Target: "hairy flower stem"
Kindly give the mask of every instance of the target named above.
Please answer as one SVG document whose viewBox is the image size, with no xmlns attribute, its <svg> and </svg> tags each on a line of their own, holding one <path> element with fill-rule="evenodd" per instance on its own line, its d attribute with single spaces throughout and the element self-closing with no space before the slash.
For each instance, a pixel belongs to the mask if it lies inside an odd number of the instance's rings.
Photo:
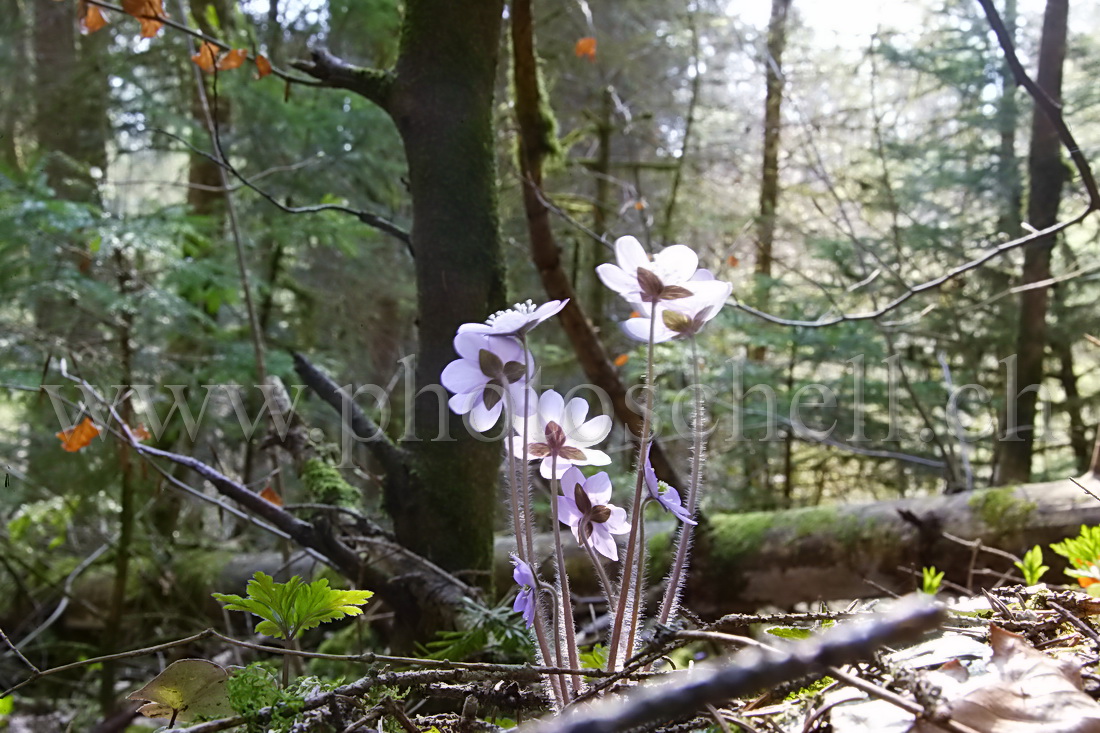
<svg viewBox="0 0 1100 733">
<path fill-rule="evenodd" d="M 507 472 L 511 503 L 513 531 L 516 539 L 517 554 L 520 560 L 531 565 L 532 561 L 528 547 L 524 542 L 524 525 L 530 523 L 525 510 L 525 506 L 520 500 L 519 476 L 511 436 L 511 427 L 514 423 L 514 410 L 508 395 L 504 394 L 503 398 L 505 402 L 504 414 L 506 427 L 504 440 L 506 451 Z M 524 485 L 523 491 L 527 490 Z"/>
<path fill-rule="evenodd" d="M 609 610 L 615 606 L 615 598 L 614 589 L 599 558 L 599 557 L 588 542 L 587 533 L 582 530 L 581 535 L 581 543 L 588 555 L 606 595 Z"/>
<path fill-rule="evenodd" d="M 526 458 L 522 463 L 522 477 L 521 490 L 523 509 L 523 522 L 528 556 L 537 577 L 537 567 L 533 537 L 533 529 L 534 519 L 531 506 L 531 498 L 530 465 Z M 526 456 L 528 441 L 528 418 L 530 407 L 530 389 L 524 389 L 524 398 L 522 442 Z M 529 361 L 529 353 L 526 335 L 519 336 L 524 358 L 524 372 L 525 378 L 530 368 Z M 516 534 L 517 547 L 522 543 L 521 535 Z"/>
<path fill-rule="evenodd" d="M 579 659 L 575 631 L 575 623 L 572 608 L 572 602 L 561 537 L 558 502 L 560 480 L 556 477 L 556 456 L 551 456 L 551 498 L 550 502 L 554 532 L 559 600 L 558 605 L 561 617 L 560 626 L 566 647 L 569 666 L 573 669 L 579 669 Z M 570 678 L 572 682 L 572 693 L 579 693 L 583 683 L 579 676 L 574 675 Z M 571 693 L 567 698 L 567 702 L 572 698 Z"/>
<path fill-rule="evenodd" d="M 560 660 L 556 655 L 552 657 L 551 647 L 546 635 L 545 624 L 543 616 L 543 605 L 541 601 L 541 589 L 536 588 L 535 611 L 533 625 L 542 663 L 547 665 L 556 664 L 560 666 Z M 568 699 L 563 675 L 548 675 L 547 681 L 555 701 L 555 707 L 559 710 L 564 708 Z"/>
<path fill-rule="evenodd" d="M 640 611 L 637 600 L 641 595 L 638 588 L 633 588 L 635 577 L 634 563 L 642 559 L 634 557 L 640 553 L 638 549 L 643 510 L 644 462 L 645 451 L 650 439 L 651 417 L 653 406 L 653 390 L 654 372 L 653 357 L 657 304 L 653 303 L 651 308 L 645 383 L 646 403 L 639 443 L 635 492 L 632 508 L 632 525 L 622 569 L 620 588 L 609 644 L 607 671 L 618 670 L 619 653 L 624 630 L 628 639 L 633 639 Z M 623 649 L 622 660 L 626 660 L 632 652 L 632 645 Z M 626 618 L 629 612 L 630 618 L 629 624 Z"/>
<path fill-rule="evenodd" d="M 693 433 L 693 452 L 691 481 L 687 496 L 686 507 L 689 516 L 694 518 L 705 455 L 704 433 L 702 425 L 705 419 L 702 388 L 699 383 L 699 369 L 696 340 L 693 335 L 690 340 L 694 393 L 694 407 L 692 423 Z M 658 623 L 666 625 L 678 609 L 682 590 L 685 580 L 695 526 L 682 521 L 675 555 L 658 616 Z"/>
</svg>

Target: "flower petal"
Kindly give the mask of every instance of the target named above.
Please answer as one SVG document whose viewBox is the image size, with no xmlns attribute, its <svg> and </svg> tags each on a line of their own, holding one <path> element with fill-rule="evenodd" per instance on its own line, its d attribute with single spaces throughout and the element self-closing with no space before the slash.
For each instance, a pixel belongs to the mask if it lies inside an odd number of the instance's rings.
<svg viewBox="0 0 1100 733">
<path fill-rule="evenodd" d="M 592 534 L 588 541 L 591 547 L 597 552 L 614 561 L 618 560 L 617 544 L 605 527 L 601 524 L 594 527 Z"/>
<path fill-rule="evenodd" d="M 612 419 L 606 415 L 600 415 L 574 428 L 570 436 L 571 442 L 582 448 L 586 448 L 605 439 L 612 429 Z"/>
<path fill-rule="evenodd" d="M 651 261 L 644 248 L 636 238 L 628 235 L 618 238 L 615 243 L 616 260 L 622 270 L 632 275 L 636 272 L 638 267 L 645 267 L 649 269 Z"/>
<path fill-rule="evenodd" d="M 479 432 L 484 432 L 490 429 L 498 422 L 503 406 L 503 401 L 497 401 L 491 408 L 487 408 L 484 401 L 479 400 L 474 406 L 470 413 L 470 426 L 475 430 Z"/>
<path fill-rule="evenodd" d="M 692 278 L 698 265 L 698 256 L 692 249 L 684 245 L 670 245 L 657 254 L 654 259 L 654 263 L 659 275 L 666 286 L 682 284 Z"/>
<path fill-rule="evenodd" d="M 624 508 L 610 505 L 611 514 L 607 521 L 603 523 L 604 528 L 611 534 L 625 534 L 631 532 L 631 526 Z"/>
<path fill-rule="evenodd" d="M 452 412 L 458 415 L 464 415 L 472 410 L 474 405 L 480 398 L 480 392 L 472 391 L 473 392 L 461 393 L 452 396 L 448 401 L 448 405 Z"/>
<path fill-rule="evenodd" d="M 573 500 L 565 496 L 558 496 L 557 499 L 559 519 L 561 523 L 574 527 L 578 525 L 582 517 L 582 514 Z"/>
<path fill-rule="evenodd" d="M 584 452 L 587 459 L 587 465 L 598 466 L 603 466 L 611 464 L 611 458 L 604 452 L 590 448 L 585 448 Z"/>
<path fill-rule="evenodd" d="M 606 472 L 600 472 L 587 479 L 583 487 L 584 492 L 588 495 L 593 505 L 607 504 L 611 498 L 612 490 L 612 485 L 609 477 Z"/>
<path fill-rule="evenodd" d="M 550 421 L 556 422 L 560 425 L 563 421 L 564 409 L 564 399 L 556 390 L 546 390 L 540 397 L 538 410 L 543 426 Z M 544 436 L 539 435 L 539 440 Z"/>
<path fill-rule="evenodd" d="M 596 274 L 606 287 L 625 297 L 632 293 L 640 296 L 639 288 L 636 275 L 629 274 L 622 269 L 609 263 L 604 263 L 596 267 Z"/>
<path fill-rule="evenodd" d="M 475 362 L 464 359 L 459 359 L 449 363 L 441 374 L 440 379 L 443 386 L 453 393 L 458 394 L 481 389 L 489 380 L 487 376 L 483 374 Z"/>
</svg>

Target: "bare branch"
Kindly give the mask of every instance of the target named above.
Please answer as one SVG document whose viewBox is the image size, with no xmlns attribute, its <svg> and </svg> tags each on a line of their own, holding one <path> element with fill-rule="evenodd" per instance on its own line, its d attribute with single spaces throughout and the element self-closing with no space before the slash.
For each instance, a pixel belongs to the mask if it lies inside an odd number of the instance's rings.
<svg viewBox="0 0 1100 733">
<path fill-rule="evenodd" d="M 731 698 L 794 679 L 813 671 L 845 664 L 867 657 L 880 647 L 913 640 L 921 634 L 938 626 L 944 618 L 943 608 L 924 599 L 915 598 L 901 604 L 881 620 L 866 626 L 847 626 L 825 633 L 820 642 L 793 645 L 782 651 L 770 651 L 753 648 L 740 653 L 730 662 L 707 668 L 700 668 L 675 682 L 642 688 L 625 700 L 607 701 L 579 711 L 574 715 L 546 721 L 537 727 L 538 733 L 611 733 L 654 723 L 673 721 L 695 713 L 707 704 L 719 704 Z"/>
<path fill-rule="evenodd" d="M 311 60 L 291 62 L 293 67 L 308 74 L 318 80 L 321 86 L 345 89 L 356 93 L 372 102 L 385 111 L 389 112 L 390 97 L 396 77 L 393 71 L 354 66 L 337 57 L 322 46 L 311 51 Z"/>
<path fill-rule="evenodd" d="M 296 351 L 292 353 L 296 372 L 308 386 L 314 390 L 320 397 L 345 419 L 349 419 L 349 425 L 359 440 L 365 441 L 366 446 L 380 462 L 385 473 L 385 482 L 400 481 L 408 470 L 406 453 L 390 440 L 378 425 L 356 405 L 350 396 L 304 356 Z"/>
<path fill-rule="evenodd" d="M 173 20 L 167 16 L 133 15 L 124 10 L 121 6 L 102 0 L 86 0 L 88 4 L 120 13 L 128 16 L 158 21 L 193 38 L 212 45 L 223 51 L 231 51 L 232 47 L 216 38 L 207 35 L 180 22 Z M 306 86 L 323 86 L 317 81 L 296 76 L 273 65 L 271 74 L 278 77 L 289 83 L 294 83 Z"/>
<path fill-rule="evenodd" d="M 252 190 L 284 213 L 297 214 L 311 214 L 332 211 L 353 216 L 365 224 L 397 239 L 405 244 L 410 256 L 412 256 L 411 239 L 408 232 L 386 218 L 376 214 L 339 204 L 321 204 L 301 206 L 288 206 L 278 201 L 276 197 L 255 184 L 252 179 L 246 177 L 231 164 L 228 159 L 222 160 L 217 156 L 200 149 L 175 134 L 163 129 L 154 128 L 155 132 L 162 134 L 182 144 L 195 154 L 205 158 L 229 171 L 246 187 Z"/>
</svg>

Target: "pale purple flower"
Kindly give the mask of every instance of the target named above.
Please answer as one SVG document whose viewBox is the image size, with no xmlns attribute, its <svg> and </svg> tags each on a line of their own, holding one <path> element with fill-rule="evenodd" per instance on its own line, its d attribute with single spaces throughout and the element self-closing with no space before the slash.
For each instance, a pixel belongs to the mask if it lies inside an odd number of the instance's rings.
<svg viewBox="0 0 1100 733">
<path fill-rule="evenodd" d="M 560 478 L 570 465 L 607 465 L 612 461 L 607 454 L 591 447 L 606 438 L 612 427 L 611 418 L 603 414 L 588 420 L 588 403 L 582 398 L 574 398 L 566 405 L 562 396 L 554 390 L 548 390 L 539 397 L 536 410 L 528 417 L 517 416 L 514 425 L 517 435 L 512 438 L 516 455 L 524 455 L 526 460 L 541 460 L 540 473 L 545 478 L 550 479 L 552 466 L 556 466 L 555 475 Z M 523 440 L 525 424 L 528 444 L 524 447 Z"/>
<path fill-rule="evenodd" d="M 695 295 L 672 301 L 662 301 L 657 304 L 657 316 L 654 326 L 654 344 L 678 338 L 685 338 L 696 335 L 704 325 L 718 314 L 732 292 L 732 284 L 718 280 L 707 270 L 701 268 L 687 286 L 695 290 Z M 640 314 L 622 323 L 623 331 L 633 339 L 645 342 L 649 340 L 650 324 L 650 315 L 654 306 L 648 303 L 637 303 Z"/>
<path fill-rule="evenodd" d="M 496 336 L 523 336 L 539 324 L 560 312 L 568 302 L 568 298 L 564 300 L 552 300 L 536 307 L 532 300 L 514 305 L 512 308 L 500 311 L 490 316 L 485 323 L 467 323 L 459 327 L 458 333 L 472 332 Z"/>
<path fill-rule="evenodd" d="M 588 545 L 597 552 L 614 561 L 618 559 L 617 546 L 612 535 L 628 534 L 631 528 L 625 510 L 609 503 L 612 491 L 611 482 L 606 472 L 600 472 L 586 480 L 578 468 L 570 467 L 561 478 L 562 495 L 557 497 L 559 518 L 562 523 L 568 525 L 580 544 L 583 531 Z"/>
<path fill-rule="evenodd" d="M 655 500 L 666 510 L 685 523 L 693 525 L 698 523 L 691 518 L 691 513 L 682 504 L 679 492 L 669 484 L 659 481 L 652 466 L 650 458 L 650 449 L 651 445 L 647 445 L 645 450 L 644 469 L 645 482 L 650 495 Z"/>
<path fill-rule="evenodd" d="M 603 283 L 631 303 L 653 303 L 678 300 L 697 294 L 697 288 L 714 291 L 712 286 L 699 284 L 706 280 L 692 280 L 697 276 L 698 257 L 694 251 L 683 245 L 671 245 L 650 258 L 636 238 L 627 235 L 618 239 L 615 245 L 617 265 L 606 263 L 599 265 L 595 270 Z"/>
<path fill-rule="evenodd" d="M 533 625 L 537 607 L 537 581 L 530 565 L 513 554 L 511 560 L 514 566 L 513 578 L 520 588 L 513 606 L 513 611 L 522 613 L 528 629 Z"/>
<path fill-rule="evenodd" d="M 454 347 L 460 358 L 447 365 L 441 375 L 441 383 L 453 394 L 448 403 L 451 410 L 460 415 L 469 414 L 470 426 L 482 432 L 493 427 L 501 416 L 506 398 L 513 412 L 523 410 L 525 389 L 528 393 L 527 400 L 529 406 L 535 403 L 534 391 L 528 384 L 534 373 L 533 359 L 515 339 L 491 337 L 481 333 L 459 333 L 454 340 Z M 527 365 L 526 374 L 524 368 L 525 356 Z"/>
</svg>

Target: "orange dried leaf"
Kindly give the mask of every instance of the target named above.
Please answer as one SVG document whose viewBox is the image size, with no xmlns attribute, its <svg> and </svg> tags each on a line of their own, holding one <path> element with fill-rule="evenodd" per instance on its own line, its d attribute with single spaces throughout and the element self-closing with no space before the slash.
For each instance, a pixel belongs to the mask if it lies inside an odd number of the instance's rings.
<svg viewBox="0 0 1100 733">
<path fill-rule="evenodd" d="M 166 17 L 163 7 L 163 0 L 122 0 L 122 7 L 124 12 L 138 19 L 141 25 L 141 37 L 150 38 L 156 35 L 163 25 L 160 18 Z"/>
<path fill-rule="evenodd" d="M 593 37 L 583 37 L 578 40 L 575 45 L 575 55 L 579 58 L 586 58 L 590 61 L 595 61 L 596 55 L 596 39 Z"/>
<path fill-rule="evenodd" d="M 139 424 L 136 428 L 131 428 L 131 433 L 136 440 L 140 442 L 150 439 L 152 437 L 147 428 L 143 424 Z"/>
<path fill-rule="evenodd" d="M 100 430 L 89 417 L 85 417 L 80 423 L 66 430 L 56 433 L 62 444 L 62 449 L 67 452 L 76 452 L 89 445 L 92 440 L 100 435 Z"/>
<path fill-rule="evenodd" d="M 224 55 L 217 63 L 216 67 L 218 71 L 226 71 L 238 68 L 242 65 L 247 57 L 247 50 L 243 49 L 233 49 Z"/>
<path fill-rule="evenodd" d="M 727 263 L 729 267 L 737 267 L 739 264 L 739 258 L 734 255 L 730 255 L 727 259 Z"/>
<path fill-rule="evenodd" d="M 80 26 L 82 34 L 90 34 L 95 32 L 107 25 L 107 21 L 103 15 L 101 9 L 96 5 L 84 4 L 80 20 Z"/>
<path fill-rule="evenodd" d="M 257 79 L 261 79 L 272 73 L 272 66 L 267 57 L 261 54 L 256 57 L 255 63 L 257 71 Z"/>
<path fill-rule="evenodd" d="M 632 318 L 637 318 L 641 317 L 641 314 L 637 311 L 635 310 L 631 312 L 629 317 Z"/>
<path fill-rule="evenodd" d="M 270 486 L 266 486 L 260 493 L 261 498 L 276 506 L 282 507 L 285 504 L 279 494 Z"/>
<path fill-rule="evenodd" d="M 213 73 L 216 67 L 216 63 L 218 48 L 209 42 L 204 42 L 196 54 L 190 58 L 204 73 Z"/>
<path fill-rule="evenodd" d="M 645 209 L 647 205 L 643 198 L 635 201 L 633 205 L 636 210 L 641 211 Z"/>
<path fill-rule="evenodd" d="M 614 363 L 616 367 L 621 367 L 625 365 L 629 361 L 630 355 L 625 353 L 619 355 L 614 359 Z"/>
<path fill-rule="evenodd" d="M 1094 578 L 1090 577 L 1078 577 L 1077 579 L 1079 583 L 1082 588 L 1087 588 L 1092 585 L 1098 582 L 1098 580 Z"/>
</svg>

